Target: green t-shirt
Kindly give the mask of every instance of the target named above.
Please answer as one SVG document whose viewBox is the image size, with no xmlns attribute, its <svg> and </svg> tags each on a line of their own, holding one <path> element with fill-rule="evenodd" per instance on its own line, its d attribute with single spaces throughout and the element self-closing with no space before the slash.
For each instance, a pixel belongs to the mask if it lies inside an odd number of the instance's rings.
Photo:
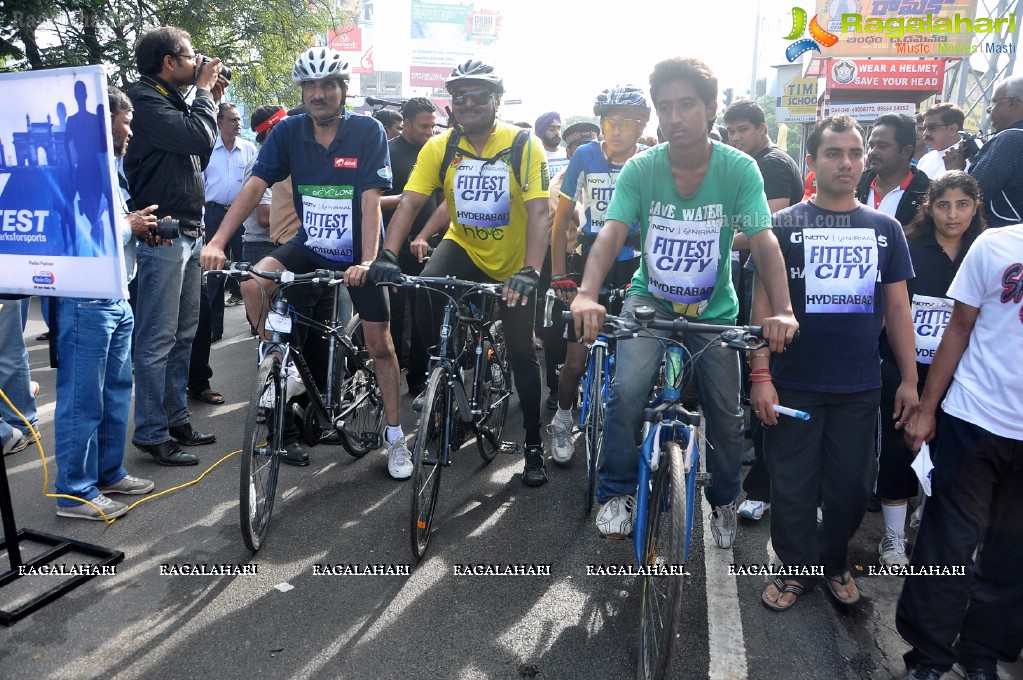
<svg viewBox="0 0 1023 680">
<path fill-rule="evenodd" d="M 748 237 L 771 227 L 771 215 L 765 198 L 763 181 L 754 159 L 715 140 L 706 173 L 694 195 L 682 196 L 674 181 L 668 155 L 668 144 L 661 144 L 629 160 L 621 171 L 606 217 L 628 224 L 640 223 L 643 258 L 627 295 L 651 297 L 667 310 L 704 322 L 734 324 L 738 313 L 738 303 L 731 279 L 731 252 L 735 226 Z"/>
</svg>

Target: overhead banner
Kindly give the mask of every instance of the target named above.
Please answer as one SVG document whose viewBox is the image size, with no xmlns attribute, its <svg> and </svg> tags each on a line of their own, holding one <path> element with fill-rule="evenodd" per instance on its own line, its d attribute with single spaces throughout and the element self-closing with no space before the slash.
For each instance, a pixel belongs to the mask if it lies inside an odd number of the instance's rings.
<svg viewBox="0 0 1023 680">
<path fill-rule="evenodd" d="M 455 65 L 473 59 L 488 61 L 488 57 L 497 45 L 500 33 L 501 15 L 497 10 L 484 7 L 481 3 L 411 0 L 411 46 L 410 86 L 443 87 L 445 79 Z"/>
<path fill-rule="evenodd" d="M 21 294 L 116 299 L 127 298 L 125 268 L 117 224 L 117 204 L 112 192 L 118 189 L 114 167 L 105 71 L 101 65 L 0 74 L 5 106 L 0 109 L 0 271 L 0 291 Z"/>
<path fill-rule="evenodd" d="M 812 16 L 801 7 L 791 9 L 791 29 L 784 39 L 793 41 L 785 52 L 790 63 L 806 52 L 815 51 L 824 57 L 878 57 L 911 56 L 962 57 L 983 49 L 986 44 L 997 45 L 999 35 L 1015 33 L 1017 17 L 1007 13 L 987 15 L 985 10 L 978 15 L 978 0 L 816 0 Z"/>
<path fill-rule="evenodd" d="M 831 59 L 827 73 L 827 86 L 830 91 L 841 90 L 888 90 L 911 91 L 941 91 L 943 87 L 945 67 L 943 60 L 934 59 L 928 60 L 882 59 Z"/>
</svg>

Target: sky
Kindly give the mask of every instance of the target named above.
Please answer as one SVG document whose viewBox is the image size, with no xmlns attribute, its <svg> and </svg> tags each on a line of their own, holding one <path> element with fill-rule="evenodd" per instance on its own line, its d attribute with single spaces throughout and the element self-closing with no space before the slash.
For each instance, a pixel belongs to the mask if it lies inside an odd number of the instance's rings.
<svg viewBox="0 0 1023 680">
<path fill-rule="evenodd" d="M 505 80 L 506 100 L 521 100 L 522 104 L 503 104 L 501 114 L 504 119 L 531 121 L 545 111 L 558 110 L 564 118 L 574 115 L 592 115 L 592 103 L 600 91 L 621 82 L 645 85 L 656 61 L 673 56 L 699 57 L 708 63 L 719 78 L 719 88 L 733 87 L 738 96 L 750 88 L 757 0 L 724 0 L 717 2 L 672 2 L 668 0 L 526 0 L 476 0 L 479 7 L 499 9 L 501 16 L 499 44 L 492 61 Z M 399 27 L 408 20 L 410 0 L 374 0 L 377 68 L 390 69 L 409 65 L 406 38 Z M 759 0 L 762 10 L 761 50 L 764 55 L 758 69 L 762 77 L 771 73 L 770 64 L 784 62 L 781 26 L 790 24 L 789 11 L 793 0 Z"/>
</svg>

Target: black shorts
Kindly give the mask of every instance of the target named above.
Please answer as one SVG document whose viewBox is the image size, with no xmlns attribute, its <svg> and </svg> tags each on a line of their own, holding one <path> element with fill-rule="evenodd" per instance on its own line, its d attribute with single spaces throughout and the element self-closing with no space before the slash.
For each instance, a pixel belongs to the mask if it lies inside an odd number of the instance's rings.
<svg viewBox="0 0 1023 680">
<path fill-rule="evenodd" d="M 355 310 L 363 321 L 372 322 L 388 322 L 390 318 L 388 297 L 384 286 L 370 285 L 357 287 L 351 286 L 347 288 Z M 308 249 L 301 245 L 286 242 L 268 255 L 281 263 L 287 270 L 297 274 L 307 274 L 321 267 L 316 266 L 308 256 Z M 325 289 L 307 285 L 293 286 L 287 293 L 288 301 L 293 305 L 311 310 L 315 308 Z"/>
</svg>

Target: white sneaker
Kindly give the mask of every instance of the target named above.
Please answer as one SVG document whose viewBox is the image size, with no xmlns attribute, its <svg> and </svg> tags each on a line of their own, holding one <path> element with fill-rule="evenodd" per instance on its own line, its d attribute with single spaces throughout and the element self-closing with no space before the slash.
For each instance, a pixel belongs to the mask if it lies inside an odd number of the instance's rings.
<svg viewBox="0 0 1023 680">
<path fill-rule="evenodd" d="M 560 464 L 564 464 L 570 461 L 574 453 L 574 439 L 572 433 L 572 420 L 566 421 L 556 414 L 548 427 L 548 431 L 551 435 L 552 439 L 552 457 L 555 462 Z"/>
<path fill-rule="evenodd" d="M 287 368 L 287 381 L 286 394 L 288 400 L 292 399 L 305 393 L 306 389 L 296 365 L 292 362 L 289 362 Z"/>
<path fill-rule="evenodd" d="M 766 503 L 762 501 L 751 500 L 747 499 L 742 502 L 738 509 L 738 515 L 743 518 L 756 521 L 761 519 L 764 514 L 770 507 L 770 503 Z"/>
<path fill-rule="evenodd" d="M 718 547 L 725 549 L 731 548 L 734 542 L 736 531 L 736 516 L 735 501 L 729 504 L 715 507 L 710 515 L 712 533 Z"/>
<path fill-rule="evenodd" d="M 413 464 L 411 458 L 411 454 L 406 444 L 404 437 L 400 437 L 392 443 L 388 445 L 388 471 L 391 477 L 398 480 L 408 479 L 411 475 L 413 470 Z"/>
<path fill-rule="evenodd" d="M 626 495 L 613 498 L 602 505 L 596 517 L 596 525 L 602 536 L 610 538 L 623 538 L 631 534 L 633 529 L 636 501 L 634 497 Z"/>
<path fill-rule="evenodd" d="M 881 566 L 905 566 L 909 564 L 909 560 L 906 550 L 906 541 L 904 533 L 901 532 L 897 533 L 887 530 L 879 545 L 880 561 Z"/>
</svg>

